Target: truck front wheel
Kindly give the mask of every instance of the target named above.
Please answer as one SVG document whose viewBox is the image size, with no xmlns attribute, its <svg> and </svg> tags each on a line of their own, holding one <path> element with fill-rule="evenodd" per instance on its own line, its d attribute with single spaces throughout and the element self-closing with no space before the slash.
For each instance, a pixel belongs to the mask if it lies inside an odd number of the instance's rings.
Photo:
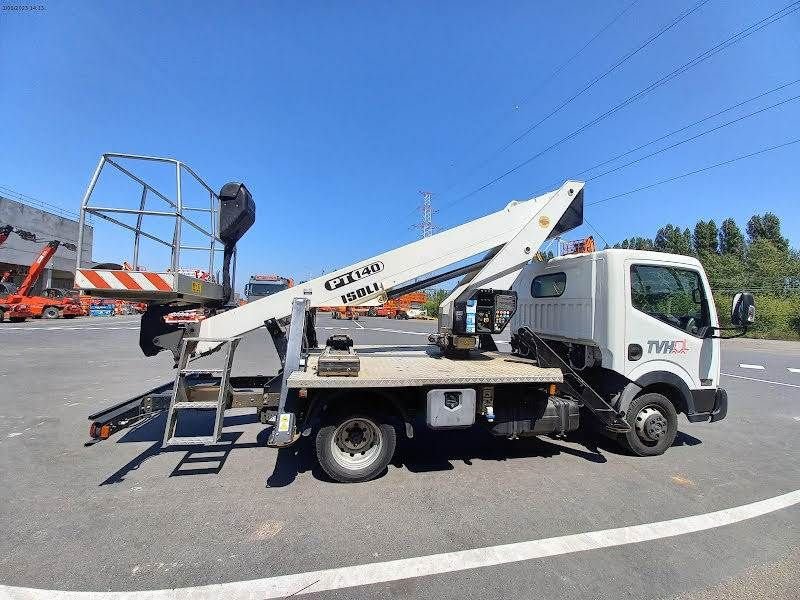
<svg viewBox="0 0 800 600">
<path fill-rule="evenodd" d="M 382 473 L 392 459 L 396 445 L 396 432 L 391 424 L 383 422 L 375 416 L 363 414 L 356 414 L 337 418 L 329 422 L 319 429 L 315 441 L 317 460 L 326 474 L 336 481 L 344 483 L 352 483 L 368 481 Z"/>
<path fill-rule="evenodd" d="M 619 435 L 619 440 L 622 446 L 634 454 L 640 456 L 655 456 L 663 454 L 674 442 L 677 432 L 677 413 L 671 401 L 663 395 L 656 393 L 645 393 L 635 398 L 631 403 L 626 412 L 626 419 L 631 427 L 629 433 Z"/>
</svg>

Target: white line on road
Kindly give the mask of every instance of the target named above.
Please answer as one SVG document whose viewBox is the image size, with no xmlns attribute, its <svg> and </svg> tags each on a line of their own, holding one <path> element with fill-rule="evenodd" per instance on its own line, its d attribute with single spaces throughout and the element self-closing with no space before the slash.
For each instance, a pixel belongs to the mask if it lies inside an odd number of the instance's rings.
<svg viewBox="0 0 800 600">
<path fill-rule="evenodd" d="M 740 506 L 698 515 L 651 523 L 502 545 L 403 559 L 252 580 L 183 588 L 122 592 L 97 592 L 55 591 L 7 586 L 0 586 L 0 597 L 35 599 L 82 600 L 112 599 L 117 600 L 182 600 L 279 598 L 456 572 L 478 568 L 518 562 L 655 540 L 713 529 L 765 515 L 800 503 L 800 489 L 782 495 Z"/>
<path fill-rule="evenodd" d="M 800 385 L 793 384 L 773 381 L 755 378 L 737 375 L 722 372 L 721 375 L 726 375 L 724 376 L 740 379 L 752 381 L 765 383 L 774 385 L 790 387 L 795 388 L 800 388 Z"/>
<path fill-rule="evenodd" d="M 739 365 L 740 368 L 758 370 L 764 370 L 765 368 L 764 366 L 760 365 L 741 363 Z"/>
<path fill-rule="evenodd" d="M 365 330 L 372 331 L 387 332 L 414 335 L 428 336 L 431 333 L 425 332 L 417 332 L 397 330 L 384 328 L 365 328 Z"/>
<path fill-rule="evenodd" d="M 787 370 L 792 373 L 800 373 L 800 368 L 788 368 L 787 366 Z"/>
<path fill-rule="evenodd" d="M 358 327 L 362 329 L 364 329 L 366 328 L 362 325 L 356 320 L 354 320 L 353 323 Z"/>
</svg>

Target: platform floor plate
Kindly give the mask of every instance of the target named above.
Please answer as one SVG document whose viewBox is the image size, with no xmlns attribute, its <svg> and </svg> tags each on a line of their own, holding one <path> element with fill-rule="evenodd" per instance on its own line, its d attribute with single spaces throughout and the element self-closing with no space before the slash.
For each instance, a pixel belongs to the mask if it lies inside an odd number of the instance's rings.
<svg viewBox="0 0 800 600">
<path fill-rule="evenodd" d="M 372 355 L 359 354 L 361 367 L 358 377 L 342 377 L 320 376 L 316 372 L 318 356 L 314 355 L 309 356 L 307 370 L 292 372 L 287 383 L 289 388 L 356 388 L 379 387 L 411 387 L 433 385 L 446 386 L 517 383 L 559 383 L 564 381 L 560 369 L 543 368 L 527 363 L 517 362 L 508 354 L 488 352 L 465 359 L 449 359 L 433 350 L 425 354 L 413 355 L 391 353 Z"/>
</svg>

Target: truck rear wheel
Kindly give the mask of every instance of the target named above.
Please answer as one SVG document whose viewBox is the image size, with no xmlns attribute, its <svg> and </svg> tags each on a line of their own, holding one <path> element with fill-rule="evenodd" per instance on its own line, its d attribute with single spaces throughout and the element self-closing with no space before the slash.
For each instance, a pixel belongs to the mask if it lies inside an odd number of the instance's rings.
<svg viewBox="0 0 800 600">
<path fill-rule="evenodd" d="M 55 319 L 59 318 L 60 314 L 58 308 L 51 306 L 47 306 L 49 307 L 45 307 L 42 313 L 42 317 L 46 319 Z"/>
<path fill-rule="evenodd" d="M 677 432 L 677 413 L 671 401 L 663 395 L 656 393 L 645 393 L 635 398 L 631 403 L 626 412 L 626 419 L 632 428 L 628 433 L 619 435 L 619 440 L 622 446 L 638 456 L 655 456 L 663 454 L 674 442 Z"/>
<path fill-rule="evenodd" d="M 371 415 L 361 414 L 351 414 L 331 421 L 318 430 L 315 441 L 317 460 L 326 474 L 336 481 L 344 483 L 352 483 L 368 481 L 379 475 L 388 465 L 394 453 L 396 445 L 396 433 L 394 427 Z"/>
</svg>

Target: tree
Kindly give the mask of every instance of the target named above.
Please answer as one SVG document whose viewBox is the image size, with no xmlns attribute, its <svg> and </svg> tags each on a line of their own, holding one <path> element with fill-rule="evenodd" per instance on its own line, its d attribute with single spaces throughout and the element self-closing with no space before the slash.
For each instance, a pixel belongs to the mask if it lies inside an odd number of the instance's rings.
<svg viewBox="0 0 800 600">
<path fill-rule="evenodd" d="M 424 306 L 426 313 L 430 316 L 437 316 L 441 302 L 447 297 L 448 293 L 446 290 L 436 289 L 432 293 L 428 293 L 428 299 Z"/>
<path fill-rule="evenodd" d="M 691 234 L 688 228 L 682 231 L 679 227 L 669 224 L 658 230 L 653 242 L 654 249 L 658 251 L 687 255 L 691 255 Z"/>
<path fill-rule="evenodd" d="M 780 219 L 774 213 L 768 212 L 762 216 L 762 221 L 764 237 L 774 244 L 778 250 L 783 253 L 788 253 L 789 249 L 789 243 L 788 239 L 782 236 Z"/>
<path fill-rule="evenodd" d="M 744 257 L 745 244 L 744 243 L 744 236 L 733 218 L 727 218 L 722 222 L 719 233 L 719 252 L 724 255 L 731 255 L 742 258 Z"/>
<path fill-rule="evenodd" d="M 719 231 L 713 219 L 706 222 L 702 220 L 697 222 L 694 229 L 693 240 L 693 246 L 696 253 L 700 256 L 710 254 L 714 254 L 718 252 L 718 245 Z"/>
<path fill-rule="evenodd" d="M 754 215 L 747 221 L 746 230 L 748 237 L 749 244 L 755 243 L 754 242 L 765 237 L 765 231 L 763 221 L 761 215 Z"/>
</svg>

